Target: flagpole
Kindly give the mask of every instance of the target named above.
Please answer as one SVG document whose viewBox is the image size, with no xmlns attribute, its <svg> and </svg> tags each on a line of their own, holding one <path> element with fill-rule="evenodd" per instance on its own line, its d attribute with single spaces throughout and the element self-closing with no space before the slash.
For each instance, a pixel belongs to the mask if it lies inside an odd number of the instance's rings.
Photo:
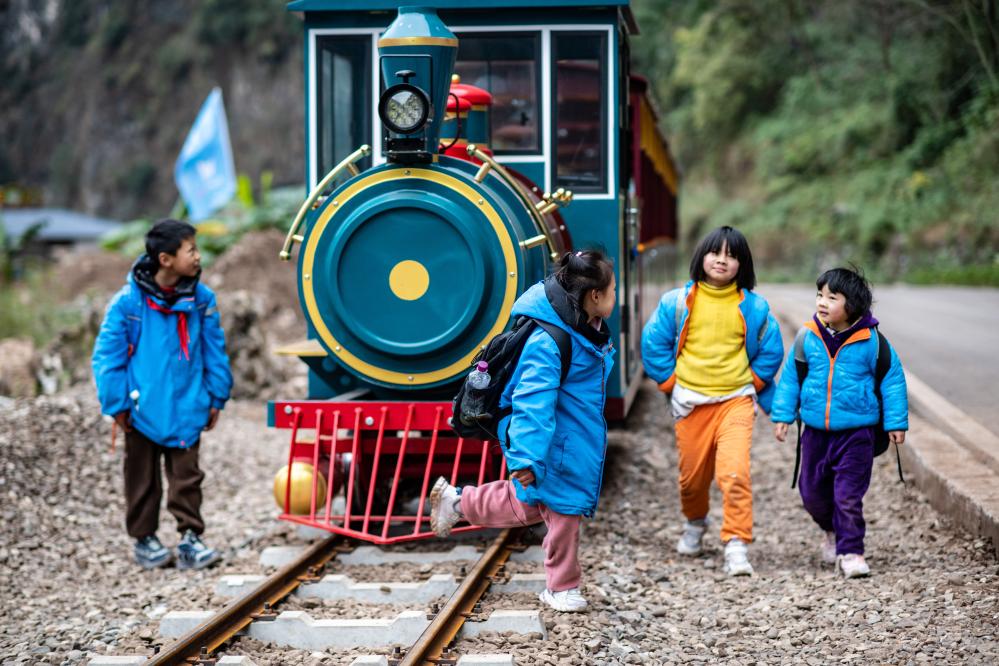
<svg viewBox="0 0 999 666">
<path fill-rule="evenodd" d="M 171 210 L 169 217 L 176 220 L 182 220 L 187 216 L 187 208 L 182 196 L 178 196 L 178 198 Z"/>
</svg>

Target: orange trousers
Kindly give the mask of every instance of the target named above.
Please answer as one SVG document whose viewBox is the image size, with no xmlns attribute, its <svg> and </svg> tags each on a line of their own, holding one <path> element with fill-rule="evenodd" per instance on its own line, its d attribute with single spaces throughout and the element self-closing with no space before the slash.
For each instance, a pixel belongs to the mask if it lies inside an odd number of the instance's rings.
<svg viewBox="0 0 999 666">
<path fill-rule="evenodd" d="M 748 544 L 752 539 L 752 494 L 750 472 L 750 450 L 755 411 L 752 397 L 744 396 L 718 403 L 698 406 L 687 416 L 678 421 L 675 426 L 679 463 L 679 480 L 682 511 L 688 520 L 702 519 L 708 515 L 710 481 L 714 478 L 723 496 L 723 520 L 720 536 L 723 543 L 736 536 Z"/>
</svg>

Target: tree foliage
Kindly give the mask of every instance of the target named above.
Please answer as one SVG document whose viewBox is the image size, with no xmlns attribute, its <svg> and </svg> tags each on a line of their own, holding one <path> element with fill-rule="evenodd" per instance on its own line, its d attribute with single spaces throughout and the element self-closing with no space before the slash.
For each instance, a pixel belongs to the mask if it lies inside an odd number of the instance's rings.
<svg viewBox="0 0 999 666">
<path fill-rule="evenodd" d="M 637 0 L 635 10 L 644 34 L 633 41 L 635 69 L 652 77 L 665 129 L 686 173 L 682 213 L 689 230 L 727 221 L 752 232 L 773 275 L 802 276 L 829 263 L 849 259 L 865 263 L 875 276 L 923 278 L 938 268 L 941 275 L 999 276 L 999 187 L 999 19 L 999 0 L 722 0 L 678 3 L 670 0 Z"/>
</svg>

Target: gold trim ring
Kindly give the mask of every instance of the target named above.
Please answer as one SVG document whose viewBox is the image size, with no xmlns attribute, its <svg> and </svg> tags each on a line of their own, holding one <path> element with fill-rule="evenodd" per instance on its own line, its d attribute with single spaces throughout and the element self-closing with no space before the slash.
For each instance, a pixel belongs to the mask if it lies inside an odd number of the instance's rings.
<svg viewBox="0 0 999 666">
<path fill-rule="evenodd" d="M 401 37 L 395 38 L 388 37 L 379 39 L 377 44 L 378 48 L 400 46 L 433 46 L 458 47 L 458 39 L 454 38 L 432 37 Z"/>
</svg>

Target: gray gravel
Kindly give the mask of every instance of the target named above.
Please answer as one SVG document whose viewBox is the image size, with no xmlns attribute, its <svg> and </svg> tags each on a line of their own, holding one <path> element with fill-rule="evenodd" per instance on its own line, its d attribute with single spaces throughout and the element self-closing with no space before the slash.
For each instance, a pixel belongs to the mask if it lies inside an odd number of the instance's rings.
<svg viewBox="0 0 999 666">
<path fill-rule="evenodd" d="M 817 531 L 788 485 L 794 446 L 775 443 L 767 419 L 759 418 L 753 456 L 756 538 L 750 554 L 757 573 L 752 579 L 729 579 L 720 573 L 720 498 L 715 494 L 712 515 L 715 520 L 704 558 L 681 558 L 672 551 L 681 521 L 676 483 L 676 457 L 670 421 L 662 399 L 649 384 L 644 390 L 628 431 L 612 430 L 608 483 L 598 516 L 585 524 L 581 547 L 586 592 L 593 609 L 582 616 L 543 611 L 552 637 L 547 643 L 506 636 L 487 636 L 458 643 L 462 652 L 515 652 L 521 664 L 714 663 L 999 663 L 996 627 L 999 622 L 999 572 L 986 543 L 959 532 L 913 489 L 899 486 L 889 456 L 878 460 L 867 504 L 870 579 L 844 582 L 817 561 Z M 260 402 L 233 403 L 204 442 L 206 541 L 226 550 L 227 562 L 208 572 L 140 571 L 130 560 L 131 543 L 124 533 L 120 452 L 108 452 L 109 431 L 88 389 L 71 394 L 5 403 L 0 412 L 0 576 L 4 622 L 0 627 L 0 664 L 80 664 L 96 654 L 148 653 L 159 643 L 157 621 L 164 612 L 221 606 L 211 591 L 219 574 L 262 573 L 256 560 L 263 546 L 299 543 L 289 527 L 276 522 L 269 484 L 286 451 L 285 433 L 266 430 Z M 348 664 L 355 654 L 278 650 L 244 639 L 230 653 L 253 655 L 259 664 Z M 529 594 L 486 601 L 488 607 L 538 607 Z M 350 604 L 323 607 L 308 608 L 313 617 L 344 616 Z M 164 510 L 161 535 L 170 546 L 176 542 L 174 524 Z M 429 571 L 396 571 L 421 577 L 451 570 L 446 564 Z M 382 607 L 378 615 L 392 615 L 399 609 Z"/>
</svg>

